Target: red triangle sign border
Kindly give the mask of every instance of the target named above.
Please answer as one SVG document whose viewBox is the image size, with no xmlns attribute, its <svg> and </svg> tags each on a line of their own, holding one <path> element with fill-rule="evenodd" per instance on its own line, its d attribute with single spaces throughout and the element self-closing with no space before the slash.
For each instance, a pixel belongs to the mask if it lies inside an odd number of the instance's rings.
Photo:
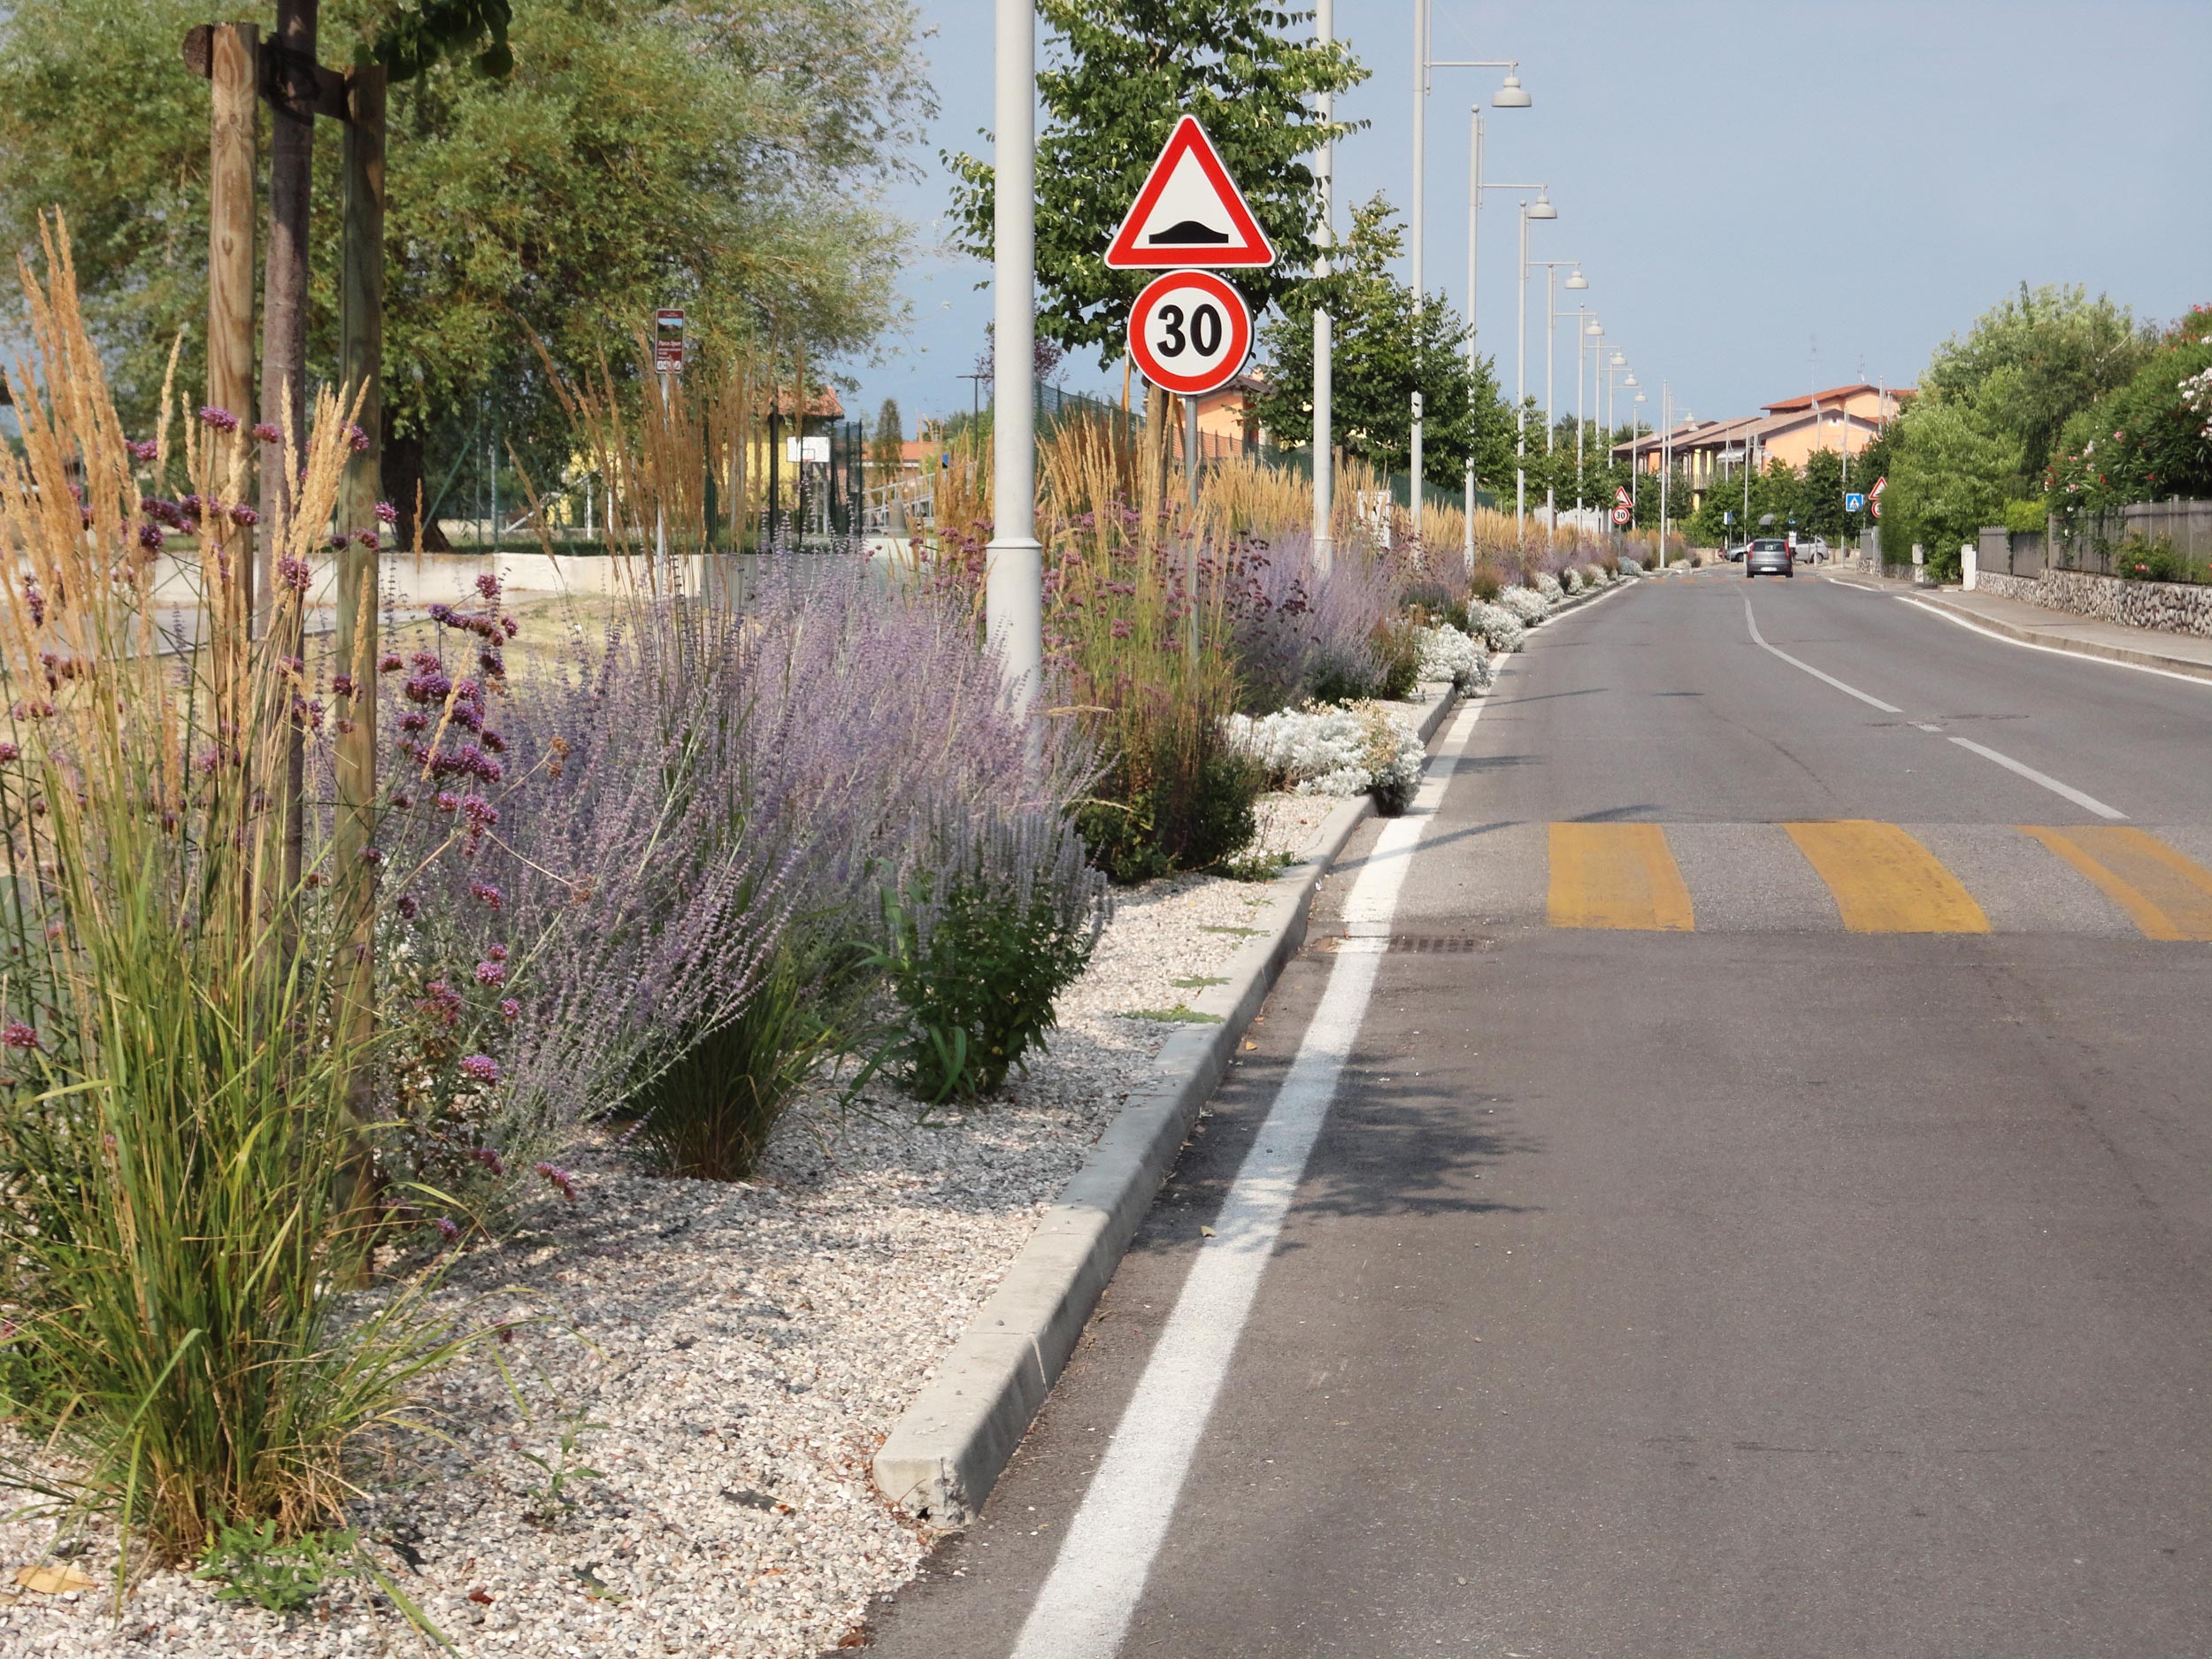
<svg viewBox="0 0 2212 1659">
<path fill-rule="evenodd" d="M 1112 269 L 1262 268 L 1275 263 L 1275 251 L 1197 118 L 1187 113 L 1180 116 L 1105 254 L 1105 264 Z M 1233 242 L 1221 247 L 1142 247 L 1136 238 L 1185 153 L 1192 153 L 1228 216 Z"/>
</svg>

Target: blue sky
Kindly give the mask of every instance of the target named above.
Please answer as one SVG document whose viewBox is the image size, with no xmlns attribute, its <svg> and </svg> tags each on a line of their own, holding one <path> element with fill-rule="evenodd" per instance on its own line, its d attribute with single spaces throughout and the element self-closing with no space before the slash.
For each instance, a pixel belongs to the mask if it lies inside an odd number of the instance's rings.
<svg viewBox="0 0 2212 1659">
<path fill-rule="evenodd" d="M 1487 178 L 1548 180 L 1560 219 L 1538 228 L 1552 256 L 1582 259 L 1592 287 L 1581 295 L 1658 402 L 1662 378 L 1700 419 L 1743 413 L 1779 396 L 1862 378 L 1909 384 L 1935 345 L 2025 280 L 2079 282 L 2158 319 L 2212 301 L 2212 104 L 2202 82 L 2212 57 L 2212 4 L 2200 0 L 2105 0 L 2106 4 L 1839 3 L 1494 4 L 1433 0 L 1433 57 L 1518 59 L 1534 108 L 1487 115 Z M 923 0 L 926 55 L 942 111 L 917 157 L 925 177 L 894 192 L 891 205 L 918 227 L 923 250 L 902 280 L 912 321 L 874 363 L 850 364 L 864 411 L 894 395 L 912 428 L 916 416 L 965 408 L 989 301 L 980 265 L 949 250 L 948 183 L 935 151 L 981 145 L 991 119 L 992 7 L 984 0 Z M 1411 168 L 1412 0 L 1337 0 L 1337 27 L 1373 73 L 1338 110 L 1371 125 L 1339 147 L 1339 210 L 1380 189 L 1405 209 Z M 1468 105 L 1494 89 L 1497 71 L 1437 70 L 1428 106 L 1426 286 L 1463 304 Z M 1511 385 L 1516 242 L 1514 197 L 1494 191 L 1482 217 L 1479 331 Z M 1085 360 L 1070 367 L 1069 387 L 1119 388 L 1120 380 Z M 1571 408 L 1571 334 L 1561 327 L 1560 406 Z M 1541 328 L 1532 321 L 1530 388 L 1541 396 Z"/>
</svg>

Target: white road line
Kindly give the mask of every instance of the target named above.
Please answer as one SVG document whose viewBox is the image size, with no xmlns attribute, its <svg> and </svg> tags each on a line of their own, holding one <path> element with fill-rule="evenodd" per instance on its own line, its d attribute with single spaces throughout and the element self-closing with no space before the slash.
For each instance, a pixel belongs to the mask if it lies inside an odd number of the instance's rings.
<svg viewBox="0 0 2212 1659">
<path fill-rule="evenodd" d="M 1949 741 L 2001 766 L 2058 795 L 2078 806 L 2111 820 L 2124 819 L 2125 815 L 2099 800 L 2002 753 L 1969 739 L 1953 735 Z M 1747 625 L 1754 641 L 1775 656 L 1829 685 L 1887 713 L 1901 714 L 1902 710 L 1852 687 L 1770 645 L 1760 634 L 1747 596 L 1744 602 Z M 1909 722 L 1923 732 L 1941 734 L 1941 726 L 1920 722 Z"/>
<path fill-rule="evenodd" d="M 1376 979 L 1387 930 L 1415 848 L 1437 810 L 1485 703 L 1477 701 L 1458 716 L 1404 816 L 1386 823 L 1348 895 L 1345 918 L 1359 935 L 1342 940 L 1322 996 L 1292 1064 L 1214 1224 L 1216 1235 L 1203 1245 L 1013 1649 L 1013 1659 L 1114 1659 L 1177 1508 L 1178 1499 L 1310 1152 L 1360 1030 Z"/>
<path fill-rule="evenodd" d="M 2212 689 L 2212 676 L 2197 675 L 2119 659 L 2096 657 L 2059 647 L 2020 640 L 1984 627 L 1970 620 L 1908 595 L 1899 595 L 1894 597 L 1915 609 L 1995 641 L 2038 652 L 2068 657 L 2073 660 L 2144 672 Z"/>
<path fill-rule="evenodd" d="M 1948 741 L 1992 761 L 2084 808 L 2108 819 L 2123 820 L 2126 815 L 2090 795 L 1994 749 L 1963 737 L 1954 735 Z"/>
<path fill-rule="evenodd" d="M 1755 643 L 1778 658 L 1824 682 L 1880 710 L 1893 715 L 1901 714 L 1901 709 L 1856 688 L 1774 647 L 1763 638 L 1747 595 L 1743 602 L 1751 637 Z"/>
</svg>

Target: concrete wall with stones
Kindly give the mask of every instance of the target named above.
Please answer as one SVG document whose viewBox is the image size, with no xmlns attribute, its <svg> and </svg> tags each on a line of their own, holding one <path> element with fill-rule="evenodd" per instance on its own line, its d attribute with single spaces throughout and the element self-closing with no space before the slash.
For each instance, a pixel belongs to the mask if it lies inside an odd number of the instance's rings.
<svg viewBox="0 0 2212 1659">
<path fill-rule="evenodd" d="M 1978 576 L 1978 588 L 2070 613 L 2133 626 L 2162 629 L 2212 638 L 2212 586 L 2131 581 L 2082 572 L 2047 568 L 2032 580 L 1984 569 Z"/>
</svg>

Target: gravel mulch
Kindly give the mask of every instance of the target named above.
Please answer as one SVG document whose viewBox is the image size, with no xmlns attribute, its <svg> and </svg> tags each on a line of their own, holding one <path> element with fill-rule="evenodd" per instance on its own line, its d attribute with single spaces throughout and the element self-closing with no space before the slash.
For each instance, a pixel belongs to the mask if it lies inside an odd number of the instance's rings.
<svg viewBox="0 0 2212 1659">
<path fill-rule="evenodd" d="M 782 1121 L 757 1180 L 734 1186 L 643 1176 L 606 1147 L 579 1155 L 574 1202 L 547 1196 L 511 1237 L 462 1261 L 447 1291 L 518 1323 L 496 1350 L 523 1396 L 518 1403 L 487 1351 L 444 1372 L 430 1402 L 450 1439 L 392 1447 L 354 1523 L 445 1635 L 467 1655 L 737 1655 L 797 1659 L 859 1642 L 869 1601 L 911 1578 L 932 1539 L 875 1494 L 868 1469 L 873 1451 L 979 1307 L 1047 1205 L 1146 1070 L 1182 1003 L 1217 976 L 1244 939 L 1260 887 L 1185 876 L 1125 894 L 1090 969 L 1064 1001 L 1050 1052 L 990 1107 L 925 1120 L 909 1102 L 841 1113 L 828 1097 L 810 1097 Z M 107 1588 L 114 1540 L 96 1535 L 81 1563 L 103 1588 L 0 1603 L 0 1655 L 126 1653 L 293 1659 L 413 1649 L 420 1645 L 382 1597 L 345 1580 L 309 1612 L 283 1617 L 215 1601 L 211 1586 L 169 1571 L 134 1586 L 117 1624 Z M 1275 798 L 1266 804 L 1260 846 L 1302 849 L 1334 800 Z M 0 1589 L 50 1545 L 50 1525 L 0 1524 Z M 534 1456 L 574 1469 L 557 1504 Z"/>
</svg>

